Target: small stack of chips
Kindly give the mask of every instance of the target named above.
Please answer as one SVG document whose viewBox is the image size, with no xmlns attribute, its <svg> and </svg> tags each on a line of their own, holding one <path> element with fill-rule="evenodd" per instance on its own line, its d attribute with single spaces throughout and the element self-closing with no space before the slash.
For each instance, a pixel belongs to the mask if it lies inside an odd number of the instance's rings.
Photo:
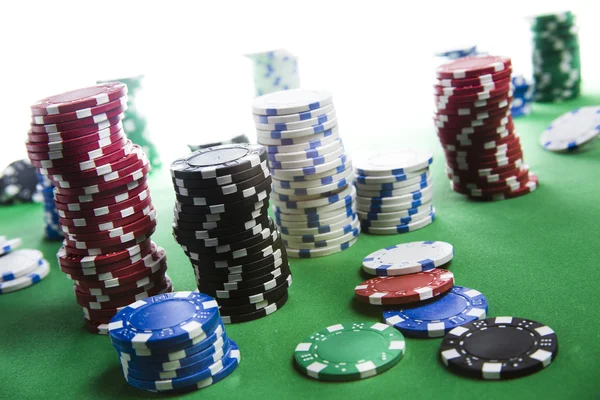
<svg viewBox="0 0 600 400">
<path fill-rule="evenodd" d="M 119 311 L 110 322 L 109 331 L 111 341 L 119 356 L 125 378 L 129 384 L 137 388 L 153 392 L 164 392 L 173 393 L 188 392 L 209 386 L 229 376 L 237 367 L 242 357 L 237 344 L 228 337 L 220 317 L 217 302 L 211 297 L 195 292 L 177 292 L 160 295 L 137 301 Z"/>
<path fill-rule="evenodd" d="M 38 191 L 43 195 L 44 209 L 44 235 L 45 239 L 53 241 L 62 241 L 64 238 L 64 234 L 60 228 L 59 223 L 59 217 L 54 200 L 54 186 L 51 180 L 47 177 L 38 172 L 36 172 L 38 180 Z"/>
<path fill-rule="evenodd" d="M 298 62 L 296 57 L 288 51 L 284 49 L 282 49 L 256 53 L 245 55 L 253 61 L 253 66 L 255 90 L 256 97 L 269 93 L 284 90 L 295 89 L 299 88 L 300 80 L 298 70 Z"/>
<path fill-rule="evenodd" d="M 578 30 L 575 24 L 575 17 L 569 10 L 563 13 L 542 15 L 531 18 L 531 29 L 533 33 L 533 52 L 532 57 L 535 85 L 535 102 L 556 102 L 576 98 L 580 95 L 581 75 L 581 68 L 578 35 Z"/>
<path fill-rule="evenodd" d="M 18 249 L 22 243 L 21 238 L 8 239 L 4 236 L 0 236 L 0 294 L 4 294 L 14 292 L 33 285 L 45 278 L 50 273 L 50 264 L 43 258 L 43 254 L 38 250 L 30 249 Z"/>
<path fill-rule="evenodd" d="M 513 75 L 512 78 L 513 96 L 513 100 L 511 108 L 511 112 L 513 117 L 525 116 L 531 113 L 531 105 L 534 93 L 534 87 L 533 82 L 529 81 L 522 75 Z"/>
<path fill-rule="evenodd" d="M 248 144 L 230 144 L 199 150 L 172 163 L 171 170 L 176 197 L 174 213 L 173 235 L 191 261 L 200 291 L 216 298 L 224 323 L 234 323 L 255 320 L 275 312 L 287 302 L 289 285 L 293 282 L 286 251 L 273 220 L 268 217 L 269 197 L 272 179 L 266 164 L 267 154 L 263 146 Z"/>
</svg>

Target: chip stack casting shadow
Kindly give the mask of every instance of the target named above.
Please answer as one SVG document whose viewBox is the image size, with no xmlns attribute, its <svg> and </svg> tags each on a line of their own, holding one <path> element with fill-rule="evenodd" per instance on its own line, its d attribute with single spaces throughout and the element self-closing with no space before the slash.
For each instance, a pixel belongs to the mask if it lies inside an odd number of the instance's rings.
<svg viewBox="0 0 600 400">
<path fill-rule="evenodd" d="M 273 180 L 273 211 L 288 253 L 291 257 L 306 258 L 330 255 L 346 249 L 356 242 L 361 229 L 356 213 L 356 191 L 352 183 L 353 178 L 352 163 L 346 152 L 339 133 L 335 109 L 329 92 L 296 89 L 271 93 L 255 99 L 252 104 L 258 143 L 267 146 L 269 165 Z"/>
<path fill-rule="evenodd" d="M 224 323 L 234 323 L 255 320 L 275 312 L 287 302 L 289 285 L 293 282 L 286 251 L 274 221 L 268 217 L 269 198 L 272 180 L 267 165 L 267 152 L 263 146 L 248 144 L 229 144 L 199 150 L 172 163 L 171 172 L 176 198 L 174 212 L 173 235 L 191 261 L 195 274 L 199 291 L 215 298 L 221 307 L 220 312 Z"/>
<path fill-rule="evenodd" d="M 521 196 L 536 190 L 538 183 L 538 178 L 524 162 L 524 157 L 519 137 L 516 133 L 512 118 L 511 109 L 513 94 L 511 83 L 512 62 L 510 58 L 499 56 L 471 56 L 446 63 L 436 69 L 436 80 L 433 88 L 436 108 L 433 119 L 446 157 L 446 172 L 451 181 L 450 185 L 453 190 L 470 198 L 481 200 L 502 200 Z"/>
<path fill-rule="evenodd" d="M 30 106 L 33 116 L 26 146 L 31 163 L 54 184 L 54 199 L 60 227 L 65 234 L 65 241 L 57 255 L 60 268 L 74 283 L 76 301 L 83 309 L 86 329 L 95 333 L 107 334 L 109 321 L 119 309 L 137 300 L 172 291 L 172 284 L 166 273 L 166 252 L 149 239 L 156 229 L 157 215 L 152 203 L 147 180 L 150 165 L 142 150 L 130 142 L 123 131 L 122 118 L 127 106 L 127 88 L 123 83 L 115 82 L 77 90 L 46 98 Z"/>
</svg>

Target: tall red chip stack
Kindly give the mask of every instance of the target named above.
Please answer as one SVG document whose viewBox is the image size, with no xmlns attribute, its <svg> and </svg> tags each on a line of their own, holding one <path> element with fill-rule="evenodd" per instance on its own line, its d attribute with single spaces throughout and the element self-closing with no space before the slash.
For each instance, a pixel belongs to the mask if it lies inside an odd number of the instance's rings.
<svg viewBox="0 0 600 400">
<path fill-rule="evenodd" d="M 83 309 L 86 327 L 90 332 L 107 334 L 109 320 L 121 308 L 143 298 L 172 291 L 172 284 L 166 273 L 167 266 L 165 251 L 150 240 L 157 226 L 157 213 L 153 206 L 147 181 L 150 165 L 143 151 L 127 139 L 121 121 L 127 106 L 127 86 L 118 81 L 67 92 L 40 100 L 31 106 L 32 120 L 26 144 L 30 162 L 54 183 L 54 198 L 61 228 L 65 235 L 65 240 L 57 255 L 60 268 L 74 283 L 76 301 Z"/>
<path fill-rule="evenodd" d="M 446 157 L 446 172 L 453 190 L 474 199 L 485 200 L 499 200 L 517 197 L 529 193 L 537 188 L 538 179 L 525 163 L 520 141 L 512 120 L 511 107 L 513 96 L 510 78 L 512 67 L 510 58 L 498 56 L 469 56 L 444 64 L 436 69 L 436 81 L 434 85 L 434 93 L 436 108 L 433 119 Z"/>
</svg>

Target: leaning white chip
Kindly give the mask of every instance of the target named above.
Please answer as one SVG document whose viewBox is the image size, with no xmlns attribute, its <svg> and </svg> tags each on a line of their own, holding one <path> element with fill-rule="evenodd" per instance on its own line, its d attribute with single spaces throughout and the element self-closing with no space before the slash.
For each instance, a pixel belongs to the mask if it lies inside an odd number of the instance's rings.
<svg viewBox="0 0 600 400">
<path fill-rule="evenodd" d="M 564 114 L 552 122 L 540 136 L 540 144 L 547 150 L 559 152 L 562 151 L 572 150 L 592 140 L 600 134 L 600 106 L 589 106 L 576 109 Z"/>
<path fill-rule="evenodd" d="M 437 241 L 424 241 L 422 242 L 415 242 L 405 243 L 379 250 L 369 255 L 363 259 L 363 269 L 368 273 L 380 276 L 403 275 L 426 271 L 444 265 L 453 259 L 453 246 L 449 243 Z"/>
</svg>

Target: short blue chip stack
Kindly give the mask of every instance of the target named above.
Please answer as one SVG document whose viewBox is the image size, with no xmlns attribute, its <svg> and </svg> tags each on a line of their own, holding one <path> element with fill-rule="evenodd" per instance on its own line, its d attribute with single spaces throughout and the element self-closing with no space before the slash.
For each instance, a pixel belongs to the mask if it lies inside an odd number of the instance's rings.
<svg viewBox="0 0 600 400">
<path fill-rule="evenodd" d="M 56 241 L 61 241 L 64 239 L 64 235 L 59 225 L 59 216 L 54 201 L 54 186 L 47 176 L 43 175 L 36 171 L 38 182 L 38 191 L 43 195 L 44 209 L 44 236 L 47 240 Z"/>
<path fill-rule="evenodd" d="M 125 378 L 134 387 L 154 392 L 185 392 L 207 387 L 229 376 L 239 364 L 241 356 L 237 344 L 227 336 L 215 299 L 196 291 L 167 293 L 140 300 L 124 308 L 113 317 L 109 325 L 109 333 L 113 346 L 119 355 Z"/>
<path fill-rule="evenodd" d="M 531 111 L 531 105 L 534 94 L 534 85 L 532 81 L 528 80 L 522 75 L 515 75 L 512 77 L 513 93 L 513 101 L 511 109 L 512 115 L 514 117 L 518 117 L 528 115 Z"/>
</svg>

